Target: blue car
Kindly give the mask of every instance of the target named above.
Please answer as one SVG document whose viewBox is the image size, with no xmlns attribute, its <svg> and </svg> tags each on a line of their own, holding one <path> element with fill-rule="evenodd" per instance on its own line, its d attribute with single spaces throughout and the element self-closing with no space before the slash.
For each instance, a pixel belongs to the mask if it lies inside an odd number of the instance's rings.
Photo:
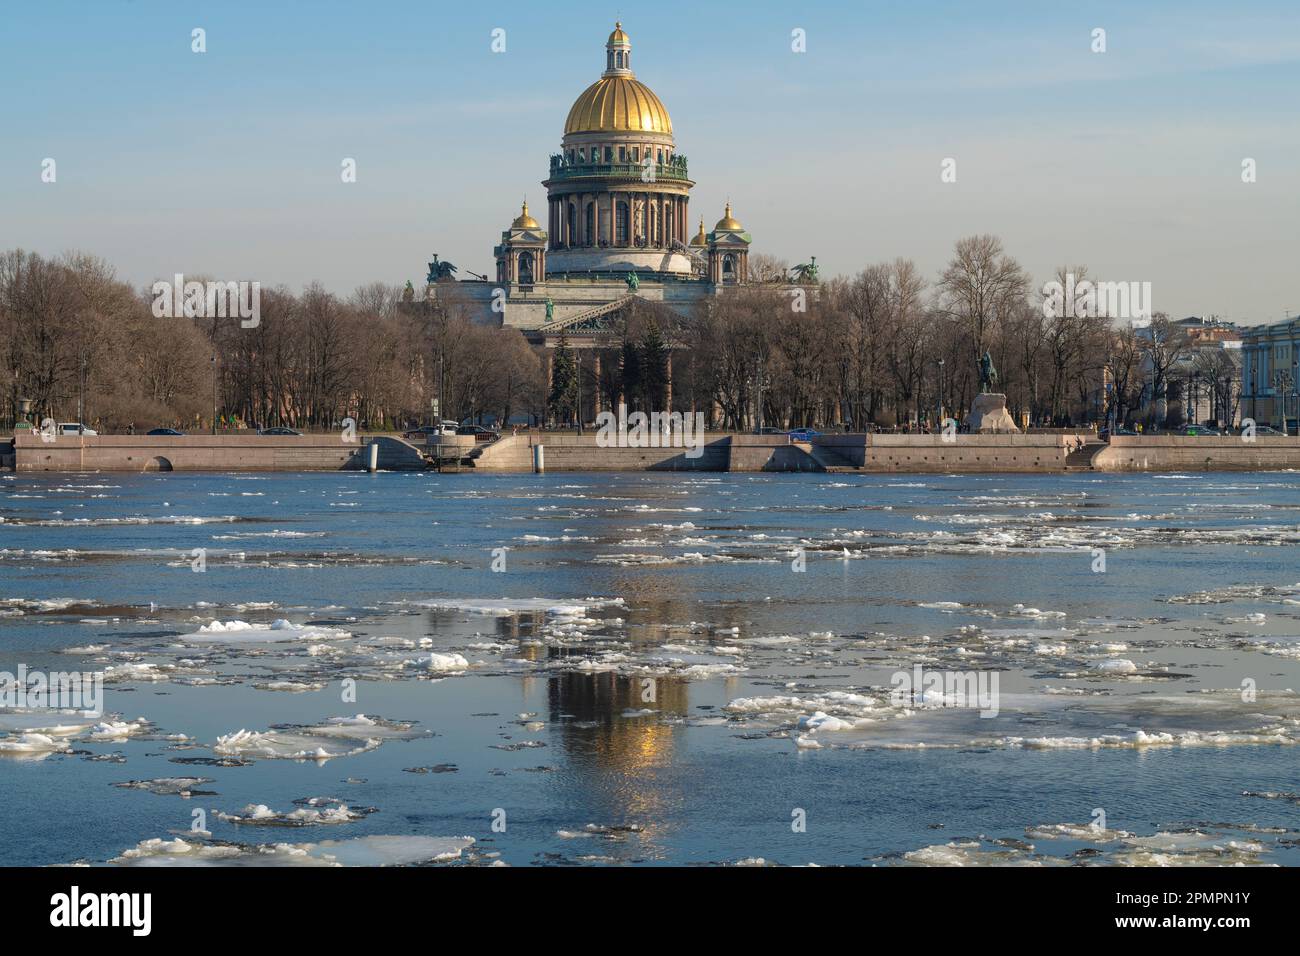
<svg viewBox="0 0 1300 956">
<path fill-rule="evenodd" d="M 810 428 L 799 428 L 788 432 L 788 436 L 791 441 L 802 442 L 808 442 L 822 433 Z"/>
</svg>

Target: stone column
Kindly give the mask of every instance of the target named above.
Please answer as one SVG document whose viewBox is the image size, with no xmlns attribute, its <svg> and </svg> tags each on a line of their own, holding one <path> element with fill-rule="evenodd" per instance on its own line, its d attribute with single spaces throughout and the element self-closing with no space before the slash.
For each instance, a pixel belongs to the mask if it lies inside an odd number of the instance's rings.
<svg viewBox="0 0 1300 956">
<path fill-rule="evenodd" d="M 553 385 L 554 361 L 554 355 L 548 344 L 546 347 L 547 351 L 546 356 L 547 382 L 548 394 Z"/>
<path fill-rule="evenodd" d="M 599 416 L 602 411 L 601 370 L 601 360 L 599 351 L 594 352 L 593 369 L 594 384 L 593 388 L 594 398 L 594 407 L 595 415 Z"/>
<path fill-rule="evenodd" d="M 577 386 L 576 391 L 576 413 L 577 423 L 580 428 L 585 419 L 583 415 L 584 391 L 582 374 L 583 370 L 582 358 L 583 352 L 581 347 L 575 347 L 572 351 Z"/>
<path fill-rule="evenodd" d="M 666 355 L 666 387 L 665 400 L 666 406 L 664 411 L 671 412 L 673 404 L 672 352 L 670 348 Z"/>
</svg>

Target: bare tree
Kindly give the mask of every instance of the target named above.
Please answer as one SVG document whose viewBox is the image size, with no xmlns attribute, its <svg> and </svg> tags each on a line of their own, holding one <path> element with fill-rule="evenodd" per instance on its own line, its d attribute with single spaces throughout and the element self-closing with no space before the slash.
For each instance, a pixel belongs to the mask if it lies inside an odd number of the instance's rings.
<svg viewBox="0 0 1300 956">
<path fill-rule="evenodd" d="M 988 342 L 991 332 L 1016 304 L 1024 300 L 1028 289 L 1028 276 L 1016 261 L 1005 253 L 1000 240 L 990 234 L 961 238 L 955 245 L 953 258 L 941 275 L 938 288 L 942 305 L 949 314 L 961 320 L 969 330 L 974 360 L 978 361 Z"/>
</svg>

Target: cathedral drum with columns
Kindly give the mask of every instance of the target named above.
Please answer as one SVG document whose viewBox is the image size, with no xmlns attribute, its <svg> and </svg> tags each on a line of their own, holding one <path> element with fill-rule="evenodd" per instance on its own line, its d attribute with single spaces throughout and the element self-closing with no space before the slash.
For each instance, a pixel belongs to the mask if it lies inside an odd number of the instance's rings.
<svg viewBox="0 0 1300 956">
<path fill-rule="evenodd" d="M 640 306 L 687 321 L 702 313 L 706 300 L 746 281 L 750 236 L 733 216 L 730 203 L 712 231 L 706 234 L 702 220 L 692 237 L 688 205 L 691 186 L 685 157 L 677 152 L 669 112 L 657 95 L 632 72 L 632 42 L 618 23 L 606 42 L 603 74 L 577 98 L 568 114 L 559 152 L 551 156 L 546 188 L 545 229 L 525 203 L 495 248 L 496 278 L 457 281 L 447 268 L 431 269 L 425 298 L 479 321 L 519 328 L 533 344 L 552 347 L 562 338 L 572 348 L 603 349 L 615 344 L 627 314 Z"/>
</svg>

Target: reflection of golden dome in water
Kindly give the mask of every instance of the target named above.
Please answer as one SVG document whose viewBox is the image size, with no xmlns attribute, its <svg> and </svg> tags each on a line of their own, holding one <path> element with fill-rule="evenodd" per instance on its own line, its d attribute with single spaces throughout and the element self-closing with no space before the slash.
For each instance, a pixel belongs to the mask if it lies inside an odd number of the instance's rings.
<svg viewBox="0 0 1300 956">
<path fill-rule="evenodd" d="M 539 223 L 533 218 L 529 214 L 527 202 L 523 201 L 521 215 L 517 217 L 512 224 L 512 229 L 527 229 L 531 230 L 540 228 Z"/>
<path fill-rule="evenodd" d="M 671 135 L 672 125 L 667 109 L 661 101 L 647 86 L 636 79 L 630 67 L 630 40 L 617 23 L 607 42 L 607 69 L 599 80 L 586 89 L 573 104 L 565 124 L 564 135 L 592 132 L 647 132 Z"/>
<path fill-rule="evenodd" d="M 743 232 L 743 226 L 735 219 L 732 216 L 730 202 L 726 204 L 724 217 L 717 222 L 715 226 L 715 231 Z"/>
</svg>

